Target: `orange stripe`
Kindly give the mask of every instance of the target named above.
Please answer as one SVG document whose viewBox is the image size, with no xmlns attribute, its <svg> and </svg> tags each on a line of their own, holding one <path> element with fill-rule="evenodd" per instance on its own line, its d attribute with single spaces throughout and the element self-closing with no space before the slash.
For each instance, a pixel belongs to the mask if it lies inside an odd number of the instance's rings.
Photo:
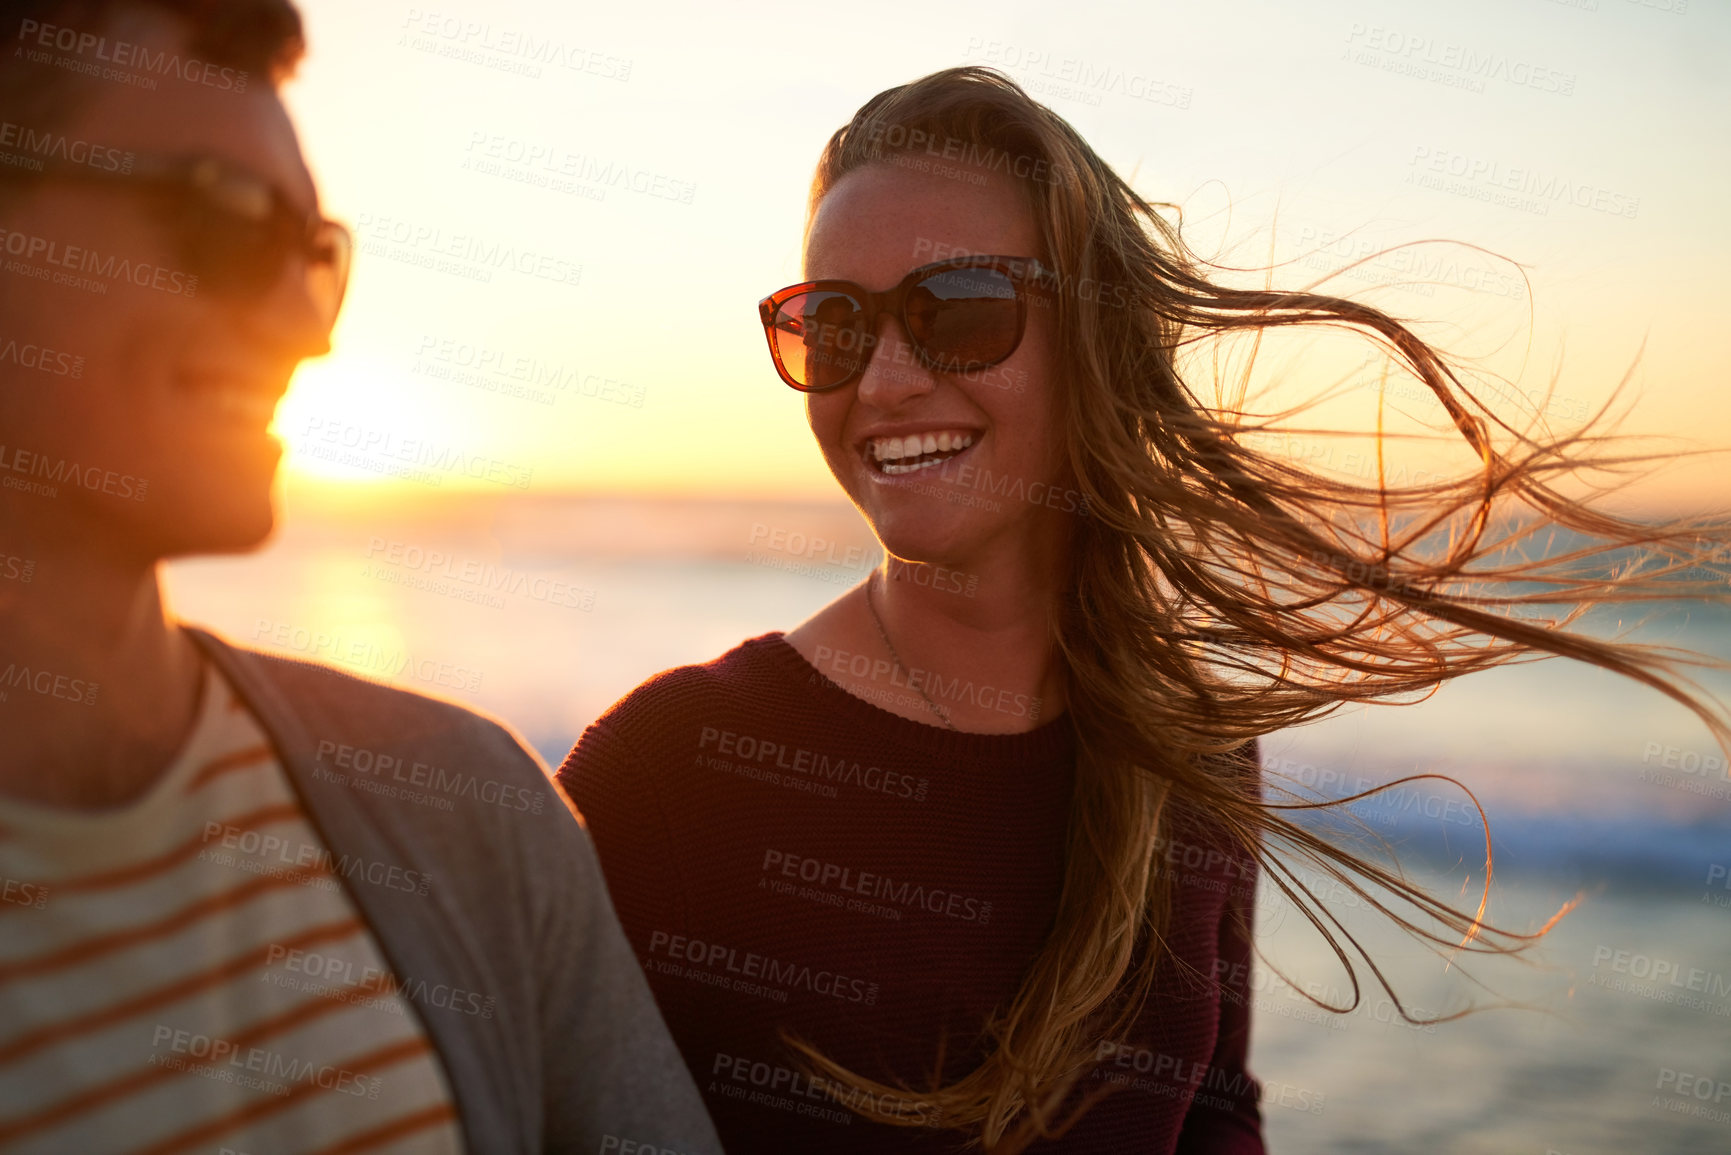
<svg viewBox="0 0 1731 1155">
<path fill-rule="evenodd" d="M 133 1155 L 167 1155 L 209 1141 L 214 1137 L 285 1109 L 327 1089 L 310 1082 L 293 1088 L 288 1094 L 257 1103 L 183 1132 L 148 1148 L 133 1153 Z M 341 1066 L 358 1074 L 366 1074 L 431 1051 L 431 1045 L 424 1036 L 417 1036 L 342 1062 Z"/>
<path fill-rule="evenodd" d="M 55 952 L 0 967 L 0 983 L 11 982 L 19 978 L 73 966 L 107 953 L 171 934 L 204 918 L 242 904 L 271 890 L 300 884 L 316 877 L 336 877 L 322 866 L 314 866 L 273 877 L 263 877 L 226 892 L 198 901 L 155 923 L 81 941 Z"/>
<path fill-rule="evenodd" d="M 105 889 L 140 881 L 167 870 L 193 856 L 208 842 L 202 833 L 159 857 L 110 871 L 59 882 L 37 882 L 38 886 L 56 897 L 69 892 L 77 893 Z M 295 819 L 304 816 L 301 808 L 293 802 L 258 809 L 236 817 L 224 824 L 240 831 L 253 830 L 275 821 Z M 10 905 L 0 905 L 0 911 L 12 909 Z"/>
<path fill-rule="evenodd" d="M 11 1142 L 24 1135 L 56 1125 L 75 1115 L 98 1110 L 114 1100 L 137 1093 L 153 1085 L 209 1065 L 196 1063 L 186 1068 L 150 1066 L 71 1096 L 34 1115 L 20 1118 L 0 1128 L 0 1142 Z M 237 1049 L 249 1046 L 351 1005 L 344 1000 L 316 993 L 288 1011 L 253 1026 L 246 1031 L 225 1040 Z M 358 986 L 357 991 L 369 996 L 387 987 L 389 976 Z"/>
<path fill-rule="evenodd" d="M 321 1150 L 314 1155 L 352 1155 L 388 1143 L 433 1126 L 457 1119 L 455 1107 L 448 1101 L 414 1113 Z"/>
<path fill-rule="evenodd" d="M 261 744 L 214 759 L 199 770 L 187 785 L 185 792 L 190 794 L 222 774 L 252 766 L 262 761 L 274 761 L 274 751 L 268 744 Z"/>
<path fill-rule="evenodd" d="M 291 950 L 343 939 L 363 929 L 363 924 L 354 918 L 319 926 L 283 942 L 260 947 L 217 968 L 196 974 L 178 982 L 151 990 L 125 1001 L 87 1014 L 79 1018 L 47 1025 L 12 1041 L 0 1049 L 0 1066 L 14 1062 L 38 1048 L 105 1027 L 155 1008 L 172 1003 L 252 969 L 267 961 L 273 946 Z"/>
</svg>

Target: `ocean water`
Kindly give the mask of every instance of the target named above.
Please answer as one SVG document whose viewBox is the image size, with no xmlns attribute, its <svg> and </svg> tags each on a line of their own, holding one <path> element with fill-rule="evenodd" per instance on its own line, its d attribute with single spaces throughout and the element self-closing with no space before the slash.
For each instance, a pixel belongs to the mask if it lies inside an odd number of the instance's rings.
<svg viewBox="0 0 1731 1155">
<path fill-rule="evenodd" d="M 1350 984 L 1306 921 L 1263 889 L 1251 1069 L 1266 1082 L 1264 1114 L 1273 1152 L 1731 1152 L 1731 778 L 1704 725 L 1656 692 L 1597 670 L 1547 661 L 1492 671 L 1452 683 L 1419 704 L 1354 708 L 1262 741 L 1267 772 L 1332 797 L 1415 773 L 1452 776 L 1407 783 L 1354 805 L 1365 846 L 1384 842 L 1443 896 L 1473 905 L 1484 882 L 1485 837 L 1472 796 L 1489 814 L 1495 875 L 1487 921 L 1506 929 L 1533 930 L 1571 898 L 1579 905 L 1529 953 L 1531 964 L 1460 954 L 1449 967 L 1374 918 L 1349 893 L 1312 874 L 1327 909 L 1344 920 L 1423 1018 L 1476 1005 L 1516 1004 L 1425 1027 L 1407 1026 L 1373 984 L 1353 1014 L 1318 1012 L 1301 991 L 1350 1002 Z M 291 505 L 280 536 L 256 555 L 173 563 L 165 577 L 175 611 L 243 643 L 280 650 L 467 702 L 509 721 L 554 766 L 588 722 L 645 678 L 672 666 L 711 659 L 749 636 L 791 627 L 866 575 L 876 551 L 853 511 L 829 504 L 522 498 L 449 500 L 401 508 Z M 1722 608 L 1685 604 L 1654 617 L 1638 636 L 1731 657 L 1731 621 Z"/>
<path fill-rule="evenodd" d="M 1731 1147 L 1731 974 L 1731 909 L 1649 892 L 1621 892 L 1614 887 L 1588 899 L 1543 940 L 1530 967 L 1481 957 L 1460 964 L 1491 989 L 1476 986 L 1459 971 L 1418 964 L 1395 932 L 1368 924 L 1360 938 L 1379 963 L 1406 958 L 1395 988 L 1418 1019 L 1450 1013 L 1473 1003 L 1489 1007 L 1452 1022 L 1409 1026 L 1369 976 L 1361 1005 L 1349 1016 L 1317 1012 L 1302 989 L 1344 1006 L 1352 998 L 1339 966 L 1293 918 L 1260 945 L 1294 984 L 1284 984 L 1265 967 L 1258 971 L 1251 1066 L 1265 1083 L 1264 1116 L 1270 1150 L 1295 1155 L 1326 1152 L 1547 1153 L 1725 1153 Z M 1519 876 L 1497 889 L 1504 917 L 1532 930 L 1567 894 L 1545 879 Z"/>
</svg>

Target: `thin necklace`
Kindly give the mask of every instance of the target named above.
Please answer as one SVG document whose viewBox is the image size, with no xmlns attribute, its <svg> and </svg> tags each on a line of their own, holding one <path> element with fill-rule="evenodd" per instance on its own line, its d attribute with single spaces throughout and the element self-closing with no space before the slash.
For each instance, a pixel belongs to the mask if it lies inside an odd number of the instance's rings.
<svg viewBox="0 0 1731 1155">
<path fill-rule="evenodd" d="M 956 727 L 944 711 L 926 692 L 923 686 L 916 682 L 908 671 L 890 639 L 883 621 L 875 607 L 872 596 L 872 586 L 878 575 L 876 570 L 867 581 L 865 590 L 867 605 L 881 638 L 891 655 L 896 667 L 916 690 L 947 729 L 957 731 Z"/>
</svg>

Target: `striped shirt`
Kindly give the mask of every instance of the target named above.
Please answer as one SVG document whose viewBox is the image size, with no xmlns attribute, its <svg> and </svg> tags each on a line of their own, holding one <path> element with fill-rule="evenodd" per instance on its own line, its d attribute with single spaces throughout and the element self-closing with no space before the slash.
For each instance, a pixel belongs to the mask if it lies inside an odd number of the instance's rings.
<svg viewBox="0 0 1731 1155">
<path fill-rule="evenodd" d="M 79 812 L 0 798 L 0 1152 L 262 1155 L 457 1153 L 464 1147 L 442 1065 L 344 884 L 386 886 L 426 895 L 435 880 L 385 863 L 349 861 L 331 854 L 313 828 L 258 724 L 215 669 L 206 667 L 199 719 L 185 748 L 145 797 L 118 809 Z"/>
</svg>

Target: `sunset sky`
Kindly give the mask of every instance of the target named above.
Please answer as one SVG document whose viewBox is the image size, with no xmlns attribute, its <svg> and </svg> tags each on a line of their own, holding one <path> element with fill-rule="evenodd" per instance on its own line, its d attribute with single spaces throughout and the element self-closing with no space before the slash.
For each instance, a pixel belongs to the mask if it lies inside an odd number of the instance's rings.
<svg viewBox="0 0 1731 1155">
<path fill-rule="evenodd" d="M 1563 363 L 1548 415 L 1560 430 L 1603 402 L 1644 345 L 1624 429 L 1731 447 L 1727 192 L 1728 9 L 1692 0 L 1473 0 L 1444 7 L 1403 3 L 1105 5 L 888 3 L 868 6 L 589 5 L 519 2 L 417 7 L 305 0 L 311 54 L 287 94 L 330 213 L 353 224 L 362 247 L 332 356 L 304 367 L 278 413 L 291 486 L 325 479 L 428 492 L 411 481 L 379 481 L 416 444 L 486 462 L 482 479 L 442 478 L 441 487 L 827 497 L 836 492 L 805 428 L 800 399 L 774 376 L 754 302 L 800 276 L 798 248 L 809 173 L 825 138 L 878 90 L 961 62 L 999 65 L 1067 119 L 1146 196 L 1183 205 L 1191 244 L 1238 266 L 1285 262 L 1274 283 L 1298 288 L 1362 252 L 1434 237 L 1474 245 L 1425 246 L 1423 260 L 1395 254 L 1329 284 L 1429 325 L 1422 332 L 1535 390 Z M 1731 497 L 1722 461 L 1670 468 L 1642 491 L 1651 502 L 1716 507 Z M 1268 361 L 1303 395 L 1350 375 L 1359 353 L 1337 346 L 1283 362 L 1296 345 Z M 1351 387 L 1318 414 L 1341 428 L 1368 428 L 1376 394 Z M 536 274 L 488 266 L 485 252 L 525 253 Z M 1436 409 L 1395 389 L 1389 403 L 1422 418 Z M 501 366 L 565 381 L 563 390 L 516 381 Z M 361 468 L 329 460 L 342 445 L 367 445 Z M 1457 449 L 1438 468 L 1467 464 Z"/>
</svg>

